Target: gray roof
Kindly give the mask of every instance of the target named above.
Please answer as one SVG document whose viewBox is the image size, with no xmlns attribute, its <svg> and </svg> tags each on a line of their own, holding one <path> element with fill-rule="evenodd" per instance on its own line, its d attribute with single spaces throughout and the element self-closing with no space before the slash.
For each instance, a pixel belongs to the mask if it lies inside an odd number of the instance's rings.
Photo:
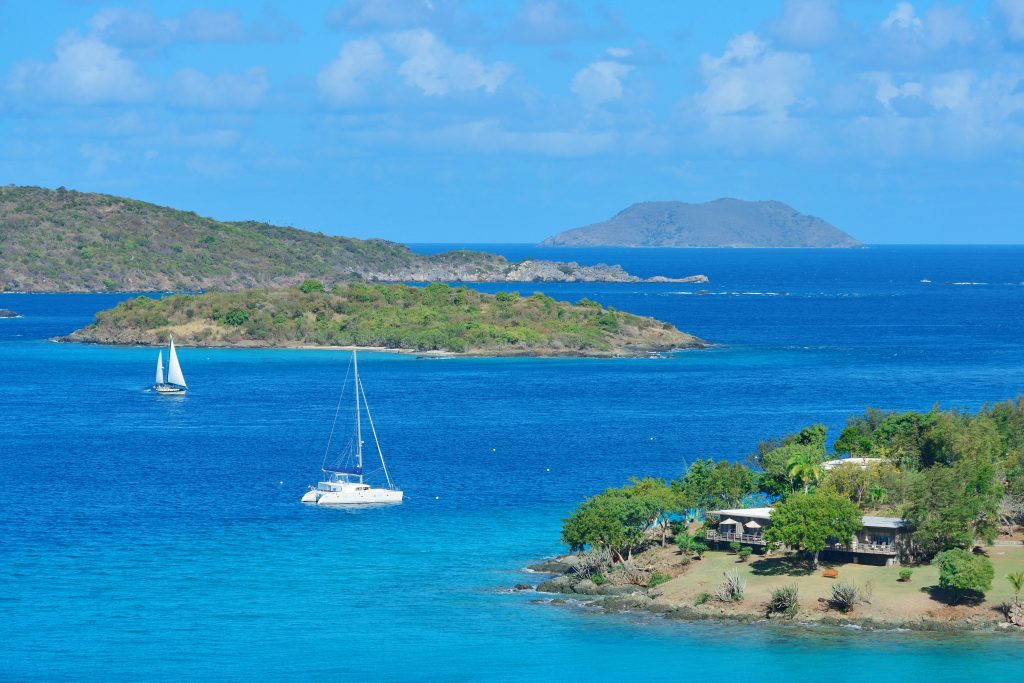
<svg viewBox="0 0 1024 683">
<path fill-rule="evenodd" d="M 905 528 L 909 527 L 909 522 L 901 518 L 870 516 L 864 516 L 862 520 L 865 527 L 886 528 Z"/>
</svg>

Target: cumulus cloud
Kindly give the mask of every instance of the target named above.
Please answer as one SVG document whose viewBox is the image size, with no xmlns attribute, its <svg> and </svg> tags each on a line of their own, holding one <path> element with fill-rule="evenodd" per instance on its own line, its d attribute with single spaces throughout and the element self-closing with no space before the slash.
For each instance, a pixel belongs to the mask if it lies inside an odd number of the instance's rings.
<svg viewBox="0 0 1024 683">
<path fill-rule="evenodd" d="M 623 81 L 634 67 L 614 61 L 601 60 L 593 62 L 576 73 L 571 84 L 571 91 L 579 97 L 584 107 L 591 109 L 609 101 L 621 99 L 623 92 Z"/>
<path fill-rule="evenodd" d="M 908 2 L 899 2 L 881 23 L 881 29 L 889 31 L 899 30 L 920 33 L 923 31 L 923 23 L 916 13 L 916 11 L 912 4 Z"/>
<path fill-rule="evenodd" d="M 459 0 L 349 0 L 344 4 L 330 10 L 327 15 L 326 20 L 329 27 L 335 30 L 382 30 L 386 31 L 433 25 L 439 23 L 448 23 L 461 15 Z"/>
<path fill-rule="evenodd" d="M 252 21 L 246 22 L 238 10 L 217 11 L 197 8 L 190 10 L 181 16 L 159 17 L 147 9 L 106 8 L 99 11 L 89 20 L 88 25 L 92 33 L 109 44 L 128 50 L 150 53 L 176 43 L 229 43 L 278 42 L 298 33 L 297 26 L 266 6 L 261 16 Z"/>
<path fill-rule="evenodd" d="M 213 109 L 248 109 L 258 106 L 263 100 L 268 88 L 266 70 L 260 67 L 254 67 L 242 73 L 225 72 L 211 76 L 192 68 L 177 70 L 171 80 L 170 87 L 172 98 L 177 104 L 190 107 Z"/>
<path fill-rule="evenodd" d="M 813 49 L 825 46 L 835 39 L 839 32 L 838 0 L 786 0 L 781 15 L 767 25 L 767 33 L 779 44 L 801 50 Z"/>
<path fill-rule="evenodd" d="M 56 43 L 52 62 L 24 62 L 14 67 L 8 86 L 15 93 L 80 104 L 91 104 L 105 102 L 133 102 L 148 99 L 152 93 L 152 86 L 139 74 L 135 63 L 125 57 L 119 49 L 106 43 L 96 36 L 82 36 L 78 31 L 72 30 L 63 35 Z"/>
<path fill-rule="evenodd" d="M 803 54 L 776 51 L 754 33 L 744 33 L 729 41 L 721 58 L 705 54 L 701 56 L 700 65 L 705 87 L 696 97 L 697 104 L 707 118 L 712 119 L 723 116 L 742 115 L 761 116 L 777 120 L 786 118 L 790 109 L 800 101 L 804 85 L 810 73 L 810 56 Z"/>
<path fill-rule="evenodd" d="M 488 65 L 468 54 L 455 52 L 430 31 L 424 28 L 393 33 L 388 38 L 389 45 L 405 58 L 397 70 L 406 84 L 419 89 L 426 95 L 446 95 L 453 92 L 482 89 L 487 93 L 494 93 L 509 77 L 513 71 L 512 66 L 501 61 Z"/>
<path fill-rule="evenodd" d="M 342 45 L 337 57 L 321 69 L 317 77 L 317 85 L 322 96 L 327 100 L 338 105 L 353 104 L 362 100 L 365 96 L 367 87 L 372 81 L 386 72 L 388 68 L 387 58 L 380 43 L 372 39 L 348 41 Z"/>
</svg>

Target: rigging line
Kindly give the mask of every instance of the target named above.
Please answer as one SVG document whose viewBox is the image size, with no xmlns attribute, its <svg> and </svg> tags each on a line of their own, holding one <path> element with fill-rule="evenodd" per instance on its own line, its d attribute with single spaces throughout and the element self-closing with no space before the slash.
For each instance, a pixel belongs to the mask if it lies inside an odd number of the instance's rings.
<svg viewBox="0 0 1024 683">
<path fill-rule="evenodd" d="M 337 404 L 327 444 L 323 456 L 321 470 L 326 466 L 326 459 L 329 453 L 330 448 L 335 430 L 337 419 L 340 412 L 340 407 L 345 394 L 345 390 L 347 386 L 347 381 L 352 365 L 350 361 L 347 369 L 345 378 L 342 384 L 341 390 Z"/>
<path fill-rule="evenodd" d="M 369 421 L 384 473 L 387 480 L 389 489 L 393 489 L 394 487 L 385 463 L 382 452 L 380 447 L 372 417 L 362 384 L 361 380 L 356 381 L 356 390 L 363 396 L 363 404 L 366 410 Z"/>
</svg>

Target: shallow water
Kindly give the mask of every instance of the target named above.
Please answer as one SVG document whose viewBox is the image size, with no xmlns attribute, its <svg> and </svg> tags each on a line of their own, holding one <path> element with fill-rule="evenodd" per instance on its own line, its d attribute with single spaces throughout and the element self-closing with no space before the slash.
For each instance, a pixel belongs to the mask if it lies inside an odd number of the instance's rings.
<svg viewBox="0 0 1024 683">
<path fill-rule="evenodd" d="M 317 472 L 348 358 L 340 352 L 181 349 L 180 357 L 192 390 L 186 397 L 159 397 L 143 392 L 152 370 L 154 350 L 54 344 L 44 340 L 84 324 L 121 295 L 0 295 L 0 304 L 25 316 L 0 322 L 3 436 L 0 442 L 0 678 L 242 679 L 354 674 L 370 680 L 540 680 L 698 677 L 702 680 L 918 680 L 1014 680 L 1024 673 L 1019 641 L 1000 636 L 943 636 L 664 622 L 644 615 L 610 615 L 530 603 L 538 595 L 505 593 L 499 588 L 536 579 L 520 569 L 537 557 L 558 552 L 559 519 L 583 496 L 637 475 L 673 476 L 695 457 L 742 458 L 759 439 L 823 420 L 836 436 L 849 414 L 867 406 L 922 410 L 937 402 L 971 408 L 1024 391 L 1024 248 L 909 248 L 835 252 L 629 250 L 597 255 L 642 275 L 708 273 L 710 285 L 563 284 L 536 287 L 560 299 L 588 298 L 666 320 L 721 345 L 709 352 L 686 352 L 664 360 L 477 359 L 423 360 L 392 354 L 361 355 L 362 376 L 389 464 L 408 501 L 400 507 L 354 511 L 308 508 L 296 503 Z M 597 260 L 591 251 L 501 247 L 507 254 Z"/>
</svg>

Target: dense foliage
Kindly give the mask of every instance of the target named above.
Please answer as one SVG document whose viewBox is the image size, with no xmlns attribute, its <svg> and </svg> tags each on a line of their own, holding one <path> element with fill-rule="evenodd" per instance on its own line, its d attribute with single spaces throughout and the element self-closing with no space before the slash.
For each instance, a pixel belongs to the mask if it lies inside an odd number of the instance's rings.
<svg viewBox="0 0 1024 683">
<path fill-rule="evenodd" d="M 860 526 L 863 513 L 905 517 L 912 525 L 913 555 L 923 560 L 949 549 L 969 549 L 979 542 L 990 543 L 1002 528 L 1009 531 L 1024 523 L 1024 398 L 989 405 L 972 414 L 955 410 L 890 413 L 869 409 L 863 415 L 852 417 L 834 445 L 834 455 L 868 459 L 846 462 L 829 461 L 826 426 L 816 424 L 781 438 L 762 441 L 744 464 L 724 461 L 696 460 L 680 477 L 666 484 L 674 496 L 671 503 L 660 505 L 662 529 L 668 516 L 692 518 L 714 509 L 751 506 L 775 501 L 771 524 L 764 532 L 767 540 L 802 549 L 816 557 L 830 537 L 844 543 Z M 676 542 L 687 558 L 699 540 L 690 537 L 679 525 Z"/>
<path fill-rule="evenodd" d="M 693 346 L 696 340 L 663 323 L 605 308 L 587 301 L 573 306 L 538 293 L 525 298 L 511 291 L 490 295 L 471 289 L 435 283 L 424 287 L 354 283 L 325 292 L 318 281 L 307 280 L 299 288 L 173 295 L 157 300 L 146 297 L 133 298 L 97 315 L 94 324 L 72 335 L 70 339 L 116 343 L 163 343 L 172 334 L 179 343 L 189 345 L 353 345 L 461 352 L 488 352 L 610 355 Z"/>
<path fill-rule="evenodd" d="M 622 280 L 631 278 L 618 267 L 584 267 L 540 261 L 512 263 L 497 255 L 461 250 L 434 255 L 415 254 L 403 245 L 381 240 L 361 240 L 254 222 L 225 222 L 122 197 L 34 187 L 0 186 L 0 291 L 187 291 L 282 286 L 311 277 L 333 282 L 352 280 L 413 281 L 488 281 L 580 278 Z"/>
<path fill-rule="evenodd" d="M 765 529 L 764 536 L 766 541 L 787 546 L 812 554 L 814 566 L 817 566 L 818 555 L 826 546 L 830 538 L 846 541 L 862 528 L 861 513 L 855 504 L 848 499 L 835 494 L 817 493 L 797 493 L 784 499 L 774 507 L 771 516 L 771 524 Z"/>
<path fill-rule="evenodd" d="M 957 603 L 966 596 L 982 594 L 990 589 L 994 576 L 994 569 L 990 560 L 982 555 L 977 555 L 959 548 L 955 548 L 939 553 L 936 559 L 940 570 L 939 587 L 950 592 Z"/>
</svg>

